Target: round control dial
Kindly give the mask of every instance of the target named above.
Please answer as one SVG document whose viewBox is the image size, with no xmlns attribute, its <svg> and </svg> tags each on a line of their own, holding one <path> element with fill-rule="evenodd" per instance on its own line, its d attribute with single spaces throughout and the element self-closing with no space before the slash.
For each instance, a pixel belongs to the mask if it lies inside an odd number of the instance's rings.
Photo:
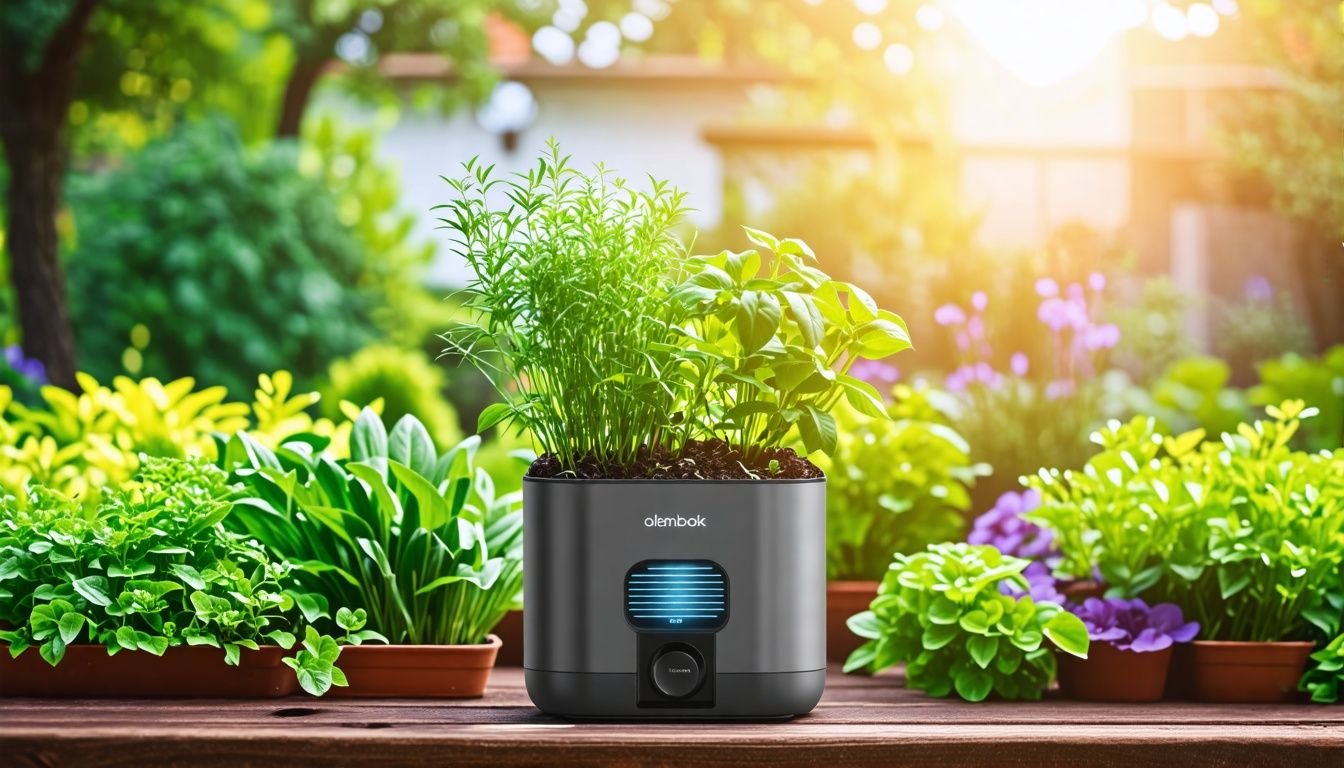
<svg viewBox="0 0 1344 768">
<path fill-rule="evenodd" d="M 670 650 L 659 653 L 655 658 L 652 665 L 652 681 L 660 693 L 672 698 L 678 698 L 690 695 L 699 687 L 702 675 L 702 668 L 699 661 L 691 654 L 681 650 Z"/>
</svg>

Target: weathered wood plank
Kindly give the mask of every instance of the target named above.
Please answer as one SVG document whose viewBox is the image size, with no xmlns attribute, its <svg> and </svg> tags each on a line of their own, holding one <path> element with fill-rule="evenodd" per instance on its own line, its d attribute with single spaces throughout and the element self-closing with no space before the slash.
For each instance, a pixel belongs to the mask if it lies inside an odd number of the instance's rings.
<svg viewBox="0 0 1344 768">
<path fill-rule="evenodd" d="M 299 764 L 358 765 L 686 765 L 968 765 L 1154 765 L 1187 767 L 1205 765 L 1344 765 L 1344 707 L 1212 705 L 1173 702 L 1136 707 L 1051 700 L 1033 704 L 994 702 L 973 706 L 905 691 L 897 674 L 865 679 L 832 675 L 825 699 L 813 714 L 786 724 L 575 724 L 542 715 L 528 703 L 519 669 L 499 669 L 485 699 L 435 702 L 292 699 L 260 702 L 0 699 L 0 765 L 40 766 L 245 765 Z"/>
</svg>

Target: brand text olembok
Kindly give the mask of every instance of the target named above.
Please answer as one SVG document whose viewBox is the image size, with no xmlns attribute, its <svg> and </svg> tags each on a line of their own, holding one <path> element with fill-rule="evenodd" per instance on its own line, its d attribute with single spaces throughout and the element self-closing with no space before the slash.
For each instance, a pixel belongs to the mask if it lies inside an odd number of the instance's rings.
<svg viewBox="0 0 1344 768">
<path fill-rule="evenodd" d="M 706 520 L 704 516 L 683 517 L 679 516 L 668 516 L 654 515 L 645 518 L 644 523 L 645 527 L 657 528 L 666 527 L 706 527 Z"/>
</svg>

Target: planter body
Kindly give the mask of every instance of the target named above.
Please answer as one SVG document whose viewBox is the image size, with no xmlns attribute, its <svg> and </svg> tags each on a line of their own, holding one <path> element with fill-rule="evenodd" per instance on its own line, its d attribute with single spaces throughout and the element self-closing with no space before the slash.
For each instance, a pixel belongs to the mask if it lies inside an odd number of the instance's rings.
<svg viewBox="0 0 1344 768">
<path fill-rule="evenodd" d="M 351 698 L 368 697 L 393 698 L 477 698 L 483 696 L 502 641 L 497 636 L 490 635 L 485 643 L 466 645 L 369 645 L 343 647 L 336 665 L 345 673 L 349 685 L 345 687 L 331 687 L 327 696 Z"/>
<path fill-rule="evenodd" d="M 494 634 L 498 636 L 502 643 L 496 661 L 496 665 L 501 666 L 521 667 L 523 663 L 523 610 L 510 610 L 494 629 Z"/>
<path fill-rule="evenodd" d="M 242 650 L 238 667 L 226 665 L 222 649 L 201 646 L 169 647 L 162 657 L 143 652 L 122 651 L 111 657 L 101 645 L 70 645 L 60 663 L 52 668 L 33 647 L 16 659 L 11 659 L 7 647 L 0 648 L 0 695 L 73 698 L 119 697 L 130 698 L 267 698 L 291 695 L 299 690 L 295 672 L 281 662 L 288 652 L 276 646 L 265 646 L 256 651 Z"/>
<path fill-rule="evenodd" d="M 1192 643 L 1191 666 L 1192 695 L 1199 701 L 1216 702 L 1255 703 L 1288 702 L 1299 698 L 1297 687 L 1314 644 L 1307 642 L 1246 642 L 1196 641 Z"/>
<path fill-rule="evenodd" d="M 584 719 L 782 719 L 809 712 L 818 702 L 825 684 L 825 481 L 579 481 L 527 478 L 524 482 L 525 530 L 525 680 L 530 699 L 546 713 Z M 715 581 L 710 594 L 726 593 L 726 605 L 683 616 L 672 604 L 639 599 L 640 592 L 681 594 L 676 587 L 638 586 L 645 579 L 664 579 L 657 569 Z"/>
<path fill-rule="evenodd" d="M 1106 642 L 1093 642 L 1089 648 L 1088 659 L 1084 660 L 1065 653 L 1058 653 L 1060 689 L 1066 696 L 1079 700 L 1105 702 L 1149 702 L 1162 700 L 1173 653 L 1173 647 L 1154 652 L 1139 653 L 1127 650 L 1119 650 Z"/>
<path fill-rule="evenodd" d="M 827 584 L 826 625 L 827 661 L 843 664 L 851 653 L 866 641 L 851 632 L 846 621 L 852 616 L 868 609 L 875 598 L 879 585 L 878 581 L 832 581 Z"/>
</svg>

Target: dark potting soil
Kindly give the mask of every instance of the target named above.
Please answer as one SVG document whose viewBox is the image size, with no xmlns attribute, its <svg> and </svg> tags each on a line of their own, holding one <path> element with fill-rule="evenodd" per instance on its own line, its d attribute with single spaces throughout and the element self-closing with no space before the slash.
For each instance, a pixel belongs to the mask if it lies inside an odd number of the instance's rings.
<svg viewBox="0 0 1344 768">
<path fill-rule="evenodd" d="M 750 465 L 741 453 L 722 441 L 710 441 L 689 441 L 680 455 L 675 456 L 662 449 L 651 451 L 643 449 L 634 464 L 621 467 L 607 467 L 589 458 L 582 459 L 573 473 L 564 471 L 559 460 L 552 454 L 545 454 L 531 464 L 526 476 L 537 478 L 588 479 L 720 480 L 803 479 L 821 478 L 825 475 L 818 467 L 788 447 L 768 451 Z M 769 467 L 771 460 L 778 461 L 778 471 L 771 474 Z"/>
</svg>

